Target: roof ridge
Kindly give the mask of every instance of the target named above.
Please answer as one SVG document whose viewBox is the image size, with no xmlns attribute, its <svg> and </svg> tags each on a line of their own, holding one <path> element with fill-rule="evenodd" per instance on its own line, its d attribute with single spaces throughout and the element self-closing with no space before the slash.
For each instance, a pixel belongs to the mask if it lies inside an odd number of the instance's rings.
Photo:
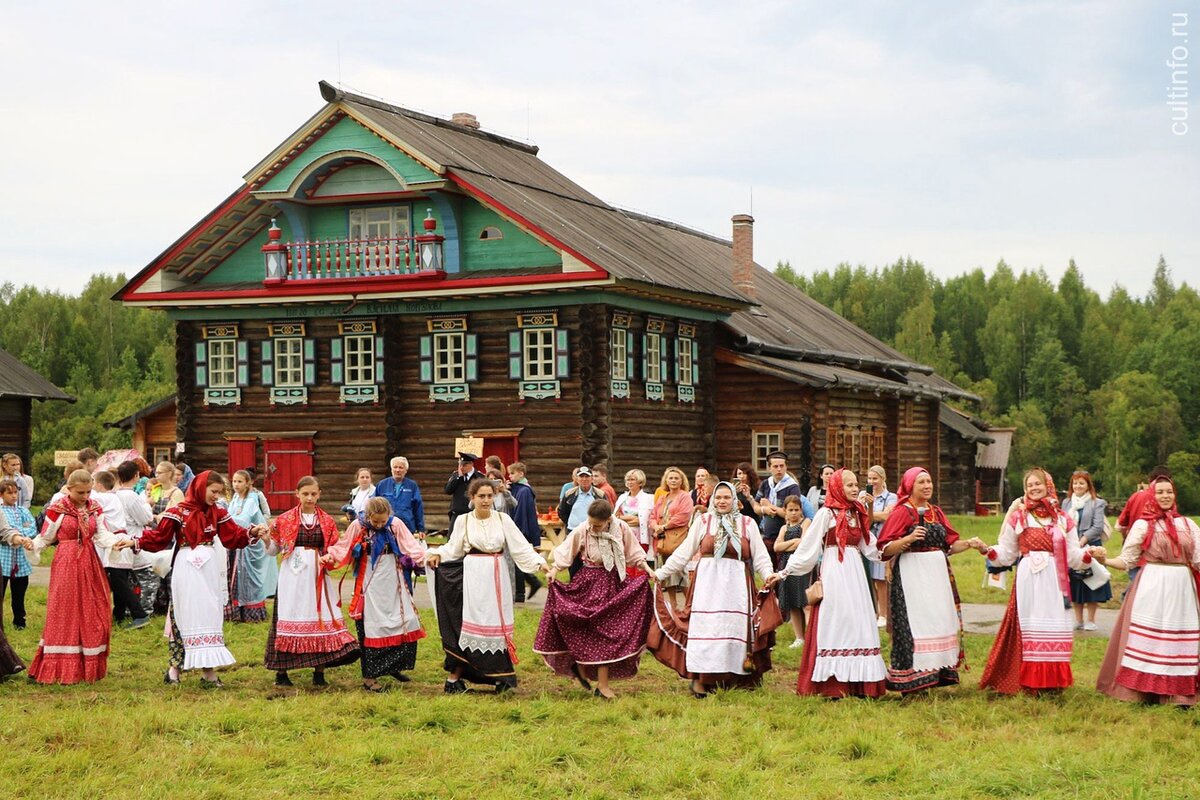
<svg viewBox="0 0 1200 800">
<path fill-rule="evenodd" d="M 322 98 L 331 103 L 342 101 L 348 101 L 405 117 L 428 124 L 445 128 L 500 144 L 536 156 L 539 151 L 538 146 L 526 143 L 498 134 L 458 124 L 446 119 L 388 103 L 384 101 L 340 89 L 321 79 L 319 86 Z"/>
<path fill-rule="evenodd" d="M 732 246 L 731 240 L 675 222 L 618 206 L 609 206 L 622 214 L 631 218 L 701 238 L 715 243 Z"/>
</svg>

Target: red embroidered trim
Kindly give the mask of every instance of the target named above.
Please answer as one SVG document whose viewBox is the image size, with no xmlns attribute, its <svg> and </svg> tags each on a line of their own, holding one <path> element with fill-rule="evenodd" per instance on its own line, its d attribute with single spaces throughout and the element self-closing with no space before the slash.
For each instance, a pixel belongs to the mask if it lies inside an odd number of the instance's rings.
<svg viewBox="0 0 1200 800">
<path fill-rule="evenodd" d="M 205 634 L 183 637 L 183 645 L 185 649 L 202 647 L 219 646 L 224 646 L 224 639 L 223 634 L 217 633 Z"/>
<path fill-rule="evenodd" d="M 284 636 L 328 635 L 344 629 L 344 622 L 338 618 L 334 620 L 320 621 L 315 620 L 311 621 L 277 620 L 277 635 Z"/>
<path fill-rule="evenodd" d="M 422 629 L 405 634 L 393 636 L 376 638 L 364 637 L 363 646 L 374 648 L 382 648 L 398 646 L 412 642 L 418 641 L 426 637 L 426 632 Z"/>
<path fill-rule="evenodd" d="M 873 648 L 835 649 L 822 649 L 817 651 L 817 657 L 833 657 L 856 656 L 867 656 L 880 655 L 881 649 L 877 647 Z"/>
</svg>

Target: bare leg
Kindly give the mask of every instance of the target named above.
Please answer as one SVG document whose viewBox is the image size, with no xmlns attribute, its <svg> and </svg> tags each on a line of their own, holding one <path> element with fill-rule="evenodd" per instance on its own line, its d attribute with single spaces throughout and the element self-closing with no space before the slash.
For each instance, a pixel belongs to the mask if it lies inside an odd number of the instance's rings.
<svg viewBox="0 0 1200 800">
<path fill-rule="evenodd" d="M 597 691 L 603 696 L 610 699 L 616 696 L 609 686 L 609 668 L 607 665 L 597 666 Z"/>
<path fill-rule="evenodd" d="M 1094 624 L 1099 604 L 1094 602 L 1086 603 L 1088 623 L 1089 622 Z"/>
<path fill-rule="evenodd" d="M 794 632 L 796 639 L 801 640 L 804 638 L 806 625 L 805 613 L 799 609 L 790 609 L 789 614 L 790 622 Z"/>
<path fill-rule="evenodd" d="M 889 597 L 887 589 L 887 582 L 883 580 L 874 580 L 874 584 L 876 600 L 877 615 L 887 619 L 889 616 Z"/>
<path fill-rule="evenodd" d="M 1076 625 L 1081 625 L 1083 622 L 1083 604 L 1078 603 L 1074 603 L 1073 607 Z"/>
</svg>

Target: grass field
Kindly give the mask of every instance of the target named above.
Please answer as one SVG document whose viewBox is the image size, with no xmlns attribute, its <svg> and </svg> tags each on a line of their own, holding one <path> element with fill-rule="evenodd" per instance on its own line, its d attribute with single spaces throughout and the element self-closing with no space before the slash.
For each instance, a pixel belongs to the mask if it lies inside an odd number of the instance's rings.
<svg viewBox="0 0 1200 800">
<path fill-rule="evenodd" d="M 114 632 L 109 676 L 97 685 L 41 688 L 22 678 L 0 685 L 0 797 L 130 797 L 293 798 L 309 796 L 506 798 L 559 796 L 589 798 L 631 796 L 741 798 L 796 797 L 1184 797 L 1193 795 L 1200 776 L 1195 747 L 1200 716 L 1168 708 L 1130 706 L 1101 696 L 1091 688 L 1107 641 L 1082 638 L 1075 651 L 1076 687 L 1054 698 L 996 697 L 975 689 L 992 637 L 968 634 L 966 685 L 919 698 L 835 702 L 798 698 L 792 693 L 800 651 L 789 649 L 790 633 L 782 630 L 774 668 L 760 692 L 722 692 L 698 702 L 674 674 L 647 657 L 638 679 L 616 686 L 622 697 L 606 704 L 552 675 L 530 651 L 537 620 L 535 612 L 517 612 L 521 686 L 514 696 L 443 696 L 437 633 L 430 614 L 412 683 L 380 696 L 361 692 L 356 666 L 330 671 L 331 689 L 311 689 L 306 671 L 296 672 L 297 689 L 277 693 L 261 664 L 265 626 L 227 626 L 228 641 L 240 664 L 223 673 L 225 690 L 204 692 L 193 674 L 178 688 L 161 684 L 166 650 L 157 628 Z M 29 630 L 9 633 L 17 652 L 32 658 L 43 617 L 45 590 L 33 589 Z M 977 556 L 957 556 L 961 587 L 983 580 Z M 984 539 L 995 541 L 995 524 Z"/>
</svg>

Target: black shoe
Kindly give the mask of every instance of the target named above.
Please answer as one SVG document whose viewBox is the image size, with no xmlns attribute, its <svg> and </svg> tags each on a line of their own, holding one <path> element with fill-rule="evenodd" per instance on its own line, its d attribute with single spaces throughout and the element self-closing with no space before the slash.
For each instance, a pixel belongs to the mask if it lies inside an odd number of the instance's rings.
<svg viewBox="0 0 1200 800">
<path fill-rule="evenodd" d="M 397 682 L 404 683 L 410 682 L 411 678 L 403 673 L 398 671 L 390 673 Z"/>
<path fill-rule="evenodd" d="M 314 671 L 312 682 L 312 685 L 316 687 L 324 687 L 328 686 L 325 676 L 323 671 Z"/>
<path fill-rule="evenodd" d="M 593 695 L 595 697 L 606 701 L 610 701 L 615 699 L 614 697 L 610 697 L 602 693 L 599 688 L 594 690 Z"/>
<path fill-rule="evenodd" d="M 177 685 L 180 683 L 180 679 L 171 677 L 170 669 L 164 672 L 163 681 L 164 679 L 164 684 L 171 685 Z"/>
<path fill-rule="evenodd" d="M 465 683 L 461 680 L 455 681 L 447 680 L 444 685 L 444 693 L 449 694 L 456 694 L 468 692 L 469 690 Z"/>
<path fill-rule="evenodd" d="M 495 686 L 495 693 L 498 695 L 507 693 L 511 691 L 513 687 L 506 683 L 502 682 L 498 682 Z"/>
<path fill-rule="evenodd" d="M 25 630 L 26 626 L 24 622 L 18 623 L 14 622 L 14 628 L 17 630 Z"/>
<path fill-rule="evenodd" d="M 366 691 L 374 693 L 382 693 L 385 691 L 385 687 L 377 682 L 369 684 L 364 682 L 363 689 Z"/>
<path fill-rule="evenodd" d="M 529 583 L 531 588 L 529 590 L 526 594 L 526 600 L 532 600 L 533 598 L 543 586 L 542 582 L 535 577 L 530 579 Z"/>
<path fill-rule="evenodd" d="M 277 687 L 291 687 L 294 685 L 286 671 L 278 671 L 276 674 L 274 684 Z"/>
<path fill-rule="evenodd" d="M 590 682 L 586 679 L 581 670 L 577 662 L 571 665 L 571 672 L 584 690 L 591 690 L 592 688 Z"/>
<path fill-rule="evenodd" d="M 702 690 L 702 684 L 700 684 L 696 681 L 692 681 L 689 686 L 691 693 L 694 698 L 701 699 L 708 696 L 708 692 Z M 697 685 L 701 685 L 701 690 L 696 689 Z"/>
</svg>

